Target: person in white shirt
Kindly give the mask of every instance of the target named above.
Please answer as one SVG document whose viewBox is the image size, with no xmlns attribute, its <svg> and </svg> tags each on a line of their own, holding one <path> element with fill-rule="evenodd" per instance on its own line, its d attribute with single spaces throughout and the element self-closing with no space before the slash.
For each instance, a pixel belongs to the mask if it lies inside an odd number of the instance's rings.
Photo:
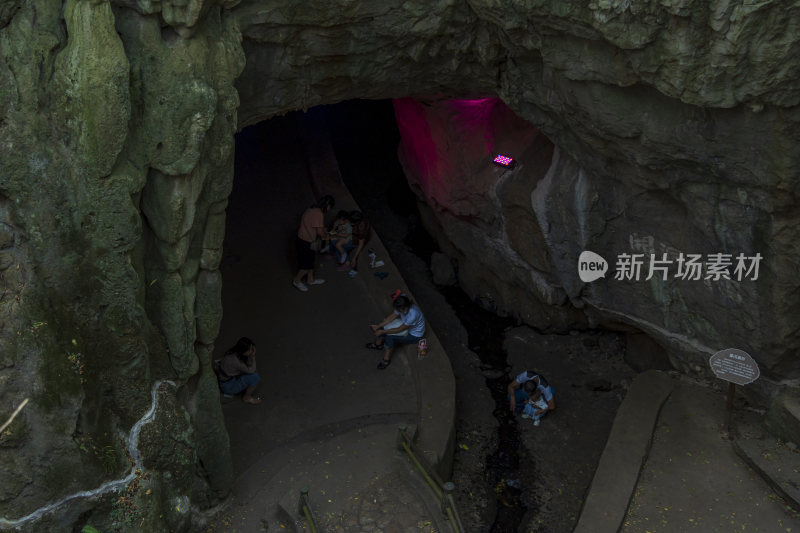
<svg viewBox="0 0 800 533">
<path fill-rule="evenodd" d="M 383 358 L 377 366 L 379 370 L 385 369 L 391 362 L 392 352 L 396 344 L 417 344 L 423 337 L 425 333 L 425 319 L 419 307 L 415 304 L 405 295 L 400 295 L 393 302 L 394 311 L 378 324 L 370 325 L 377 338 L 374 342 L 368 343 L 365 347 L 380 350 L 385 349 Z M 388 329 L 383 329 L 398 317 L 402 320 L 402 324 Z"/>
<path fill-rule="evenodd" d="M 528 370 L 519 374 L 507 387 L 510 411 L 515 412 L 522 410 L 524 404 L 530 396 L 522 387 L 531 382 L 541 393 L 548 406 L 548 411 L 555 409 L 555 405 L 552 388 L 544 376 L 535 371 Z M 532 387 L 529 384 L 528 388 Z"/>
<path fill-rule="evenodd" d="M 524 383 L 523 388 L 528 395 L 529 393 L 529 399 L 524 403 L 523 410 L 521 417 L 524 419 L 532 419 L 535 426 L 539 426 L 541 418 L 545 416 L 549 410 L 548 402 L 544 398 L 542 392 L 532 381 Z"/>
</svg>

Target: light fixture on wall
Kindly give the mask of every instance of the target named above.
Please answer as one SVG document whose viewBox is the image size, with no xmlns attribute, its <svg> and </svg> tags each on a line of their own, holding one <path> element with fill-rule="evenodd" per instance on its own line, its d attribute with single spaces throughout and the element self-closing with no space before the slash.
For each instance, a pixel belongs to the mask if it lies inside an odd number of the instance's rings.
<svg viewBox="0 0 800 533">
<path fill-rule="evenodd" d="M 496 165 L 511 169 L 515 167 L 517 163 L 513 158 L 503 155 L 498 155 L 494 157 L 493 161 Z"/>
</svg>

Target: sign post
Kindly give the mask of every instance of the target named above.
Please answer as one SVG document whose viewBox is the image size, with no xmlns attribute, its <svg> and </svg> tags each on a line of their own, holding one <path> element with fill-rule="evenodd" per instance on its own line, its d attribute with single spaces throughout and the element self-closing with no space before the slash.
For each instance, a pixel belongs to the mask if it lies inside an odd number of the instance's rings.
<svg viewBox="0 0 800 533">
<path fill-rule="evenodd" d="M 717 352 L 710 357 L 709 362 L 710 366 L 716 377 L 730 382 L 728 392 L 726 408 L 727 410 L 725 428 L 727 434 L 730 438 L 730 421 L 736 384 L 745 385 L 754 382 L 760 375 L 760 371 L 756 362 L 751 356 L 742 350 L 730 348 L 723 350 Z"/>
</svg>

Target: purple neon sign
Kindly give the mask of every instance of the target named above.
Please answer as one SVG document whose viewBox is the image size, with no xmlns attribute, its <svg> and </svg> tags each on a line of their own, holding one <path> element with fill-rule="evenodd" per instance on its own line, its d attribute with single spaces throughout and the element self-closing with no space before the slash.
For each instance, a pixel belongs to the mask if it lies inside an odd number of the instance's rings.
<svg viewBox="0 0 800 533">
<path fill-rule="evenodd" d="M 512 168 L 516 165 L 516 161 L 512 158 L 507 156 L 502 155 L 498 155 L 493 158 L 493 163 L 508 168 Z"/>
</svg>

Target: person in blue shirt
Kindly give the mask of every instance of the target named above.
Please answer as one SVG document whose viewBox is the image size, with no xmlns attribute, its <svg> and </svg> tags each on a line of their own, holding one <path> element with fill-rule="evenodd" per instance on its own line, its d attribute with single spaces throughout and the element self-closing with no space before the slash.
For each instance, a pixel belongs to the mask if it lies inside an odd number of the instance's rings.
<svg viewBox="0 0 800 533">
<path fill-rule="evenodd" d="M 510 412 L 522 411 L 526 401 L 531 397 L 529 391 L 537 390 L 541 392 L 542 397 L 547 404 L 547 411 L 555 410 L 555 405 L 552 388 L 545 377 L 537 372 L 532 370 L 526 370 L 518 375 L 509 384 L 507 388 Z"/>
<path fill-rule="evenodd" d="M 393 305 L 394 310 L 381 323 L 370 325 L 377 338 L 374 342 L 368 343 L 365 347 L 380 350 L 385 349 L 383 358 L 376 368 L 380 370 L 385 369 L 391 362 L 392 352 L 396 344 L 417 344 L 423 337 L 425 333 L 425 319 L 419 307 L 415 304 L 405 295 L 400 295 L 394 300 Z M 388 329 L 383 329 L 398 317 L 402 320 L 402 324 Z"/>
</svg>

